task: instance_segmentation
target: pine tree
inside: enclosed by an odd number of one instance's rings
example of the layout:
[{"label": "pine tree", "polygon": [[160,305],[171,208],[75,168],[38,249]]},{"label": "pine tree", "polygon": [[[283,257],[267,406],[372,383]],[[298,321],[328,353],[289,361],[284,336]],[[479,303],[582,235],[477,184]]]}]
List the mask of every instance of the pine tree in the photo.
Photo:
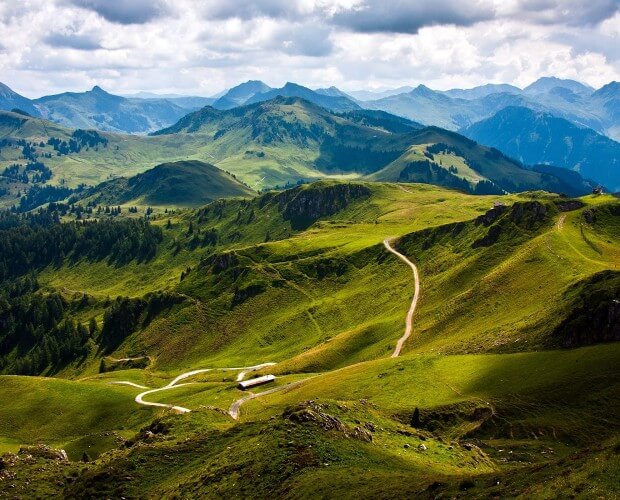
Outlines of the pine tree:
[{"label": "pine tree", "polygon": [[97,323],[94,317],[92,317],[89,322],[89,333],[91,337],[94,337],[97,331]]},{"label": "pine tree", "polygon": [[420,408],[416,407],[413,413],[411,420],[411,427],[415,428],[419,428],[421,426],[420,413],[419,409]]}]

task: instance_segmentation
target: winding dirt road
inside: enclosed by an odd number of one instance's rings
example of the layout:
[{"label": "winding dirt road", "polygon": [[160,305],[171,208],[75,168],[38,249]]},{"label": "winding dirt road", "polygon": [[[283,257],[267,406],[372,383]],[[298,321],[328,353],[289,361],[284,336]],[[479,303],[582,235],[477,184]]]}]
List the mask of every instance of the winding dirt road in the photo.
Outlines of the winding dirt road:
[{"label": "winding dirt road", "polygon": [[[232,368],[212,368],[193,370],[179,375],[166,385],[160,388],[146,390],[135,397],[136,403],[147,406],[170,408],[180,413],[187,413],[191,411],[187,408],[170,404],[145,401],[144,396],[189,384],[179,384],[179,382],[195,375],[212,371],[240,371],[236,378],[237,382],[242,381],[248,372],[255,371],[268,366],[272,366],[276,363],[263,363],[256,366]],[[398,357],[406,340],[410,337],[412,330],[412,320],[418,302],[420,289],[418,268],[408,258],[393,248],[390,243],[391,238],[386,238],[383,243],[386,249],[408,265],[412,270],[414,277],[414,294],[405,322],[405,332],[398,342],[391,357]],[[233,419],[238,420],[241,406],[245,403],[256,398],[298,386],[309,379],[305,379],[258,393],[251,393],[233,402],[229,410],[229,414]],[[116,381],[111,383],[128,385],[143,389],[147,388],[128,381]]]},{"label": "winding dirt road", "polygon": [[[215,368],[199,369],[186,372],[178,376],[166,385],[160,388],[150,389],[139,394],[135,398],[135,402],[142,405],[156,407],[169,408],[180,413],[187,413],[192,410],[184,407],[163,403],[152,402],[143,400],[145,396],[158,392],[172,389],[177,387],[181,387],[189,384],[179,384],[180,381],[202,373],[214,371],[241,371],[237,378],[238,381],[242,380],[245,375],[249,372],[258,370],[262,368],[275,365],[275,363],[269,362],[247,367],[221,368]],[[111,384],[121,384],[128,385],[143,389],[147,388],[129,381],[115,381]]]},{"label": "winding dirt road", "polygon": [[404,342],[410,337],[412,330],[412,319],[418,302],[420,287],[418,270],[414,263],[412,262],[405,256],[393,248],[390,243],[391,238],[386,238],[384,241],[384,245],[387,250],[395,255],[404,262],[412,269],[414,277],[414,295],[408,312],[406,317],[405,326],[405,331],[402,337],[398,341],[394,351],[391,357],[398,357],[402,349]]},{"label": "winding dirt road", "polygon": [[564,213],[563,215],[561,215],[556,224],[557,230],[562,230],[566,216]]}]

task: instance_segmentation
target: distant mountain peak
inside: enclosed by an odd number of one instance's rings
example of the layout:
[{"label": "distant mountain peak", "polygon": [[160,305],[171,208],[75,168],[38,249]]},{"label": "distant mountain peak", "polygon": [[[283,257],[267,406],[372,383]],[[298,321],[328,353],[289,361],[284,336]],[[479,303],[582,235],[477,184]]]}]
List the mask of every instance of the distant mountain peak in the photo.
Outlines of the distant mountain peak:
[{"label": "distant mountain peak", "polygon": [[90,92],[93,93],[98,94],[111,95],[99,86],[98,85],[94,85]]},{"label": "distant mountain peak", "polygon": [[620,97],[620,82],[612,81],[598,89],[593,94],[594,97],[611,98],[616,97],[616,98]]},{"label": "distant mountain peak", "polygon": [[590,93],[594,90],[592,88],[580,82],[574,80],[557,78],[559,77],[542,77],[537,80],[525,88],[523,92],[530,93],[543,93],[548,92],[557,87],[568,89],[576,93]]},{"label": "distant mountain peak", "polygon": [[411,91],[411,94],[414,94],[424,96],[430,96],[435,95],[438,93],[435,91],[423,84],[420,84]]},{"label": "distant mountain peak", "polygon": [[302,85],[292,82],[286,82],[286,84],[281,88],[284,89],[305,89],[307,88],[302,86]]}]

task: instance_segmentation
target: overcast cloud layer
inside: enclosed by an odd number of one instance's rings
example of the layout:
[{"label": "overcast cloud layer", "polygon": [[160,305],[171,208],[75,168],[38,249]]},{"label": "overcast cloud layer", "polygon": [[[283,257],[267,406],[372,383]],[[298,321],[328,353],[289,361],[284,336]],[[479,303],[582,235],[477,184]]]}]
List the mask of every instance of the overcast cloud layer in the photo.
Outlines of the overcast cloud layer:
[{"label": "overcast cloud layer", "polygon": [[489,82],[514,84],[523,87],[543,75],[576,79],[595,87],[620,78],[620,0],[274,0],[0,0],[0,80],[29,98],[67,90],[83,91],[97,84],[116,94],[140,91],[209,95],[248,79],[260,79],[275,87],[291,80],[312,87],[335,85],[345,90],[389,88],[422,83],[436,89],[465,88]]}]

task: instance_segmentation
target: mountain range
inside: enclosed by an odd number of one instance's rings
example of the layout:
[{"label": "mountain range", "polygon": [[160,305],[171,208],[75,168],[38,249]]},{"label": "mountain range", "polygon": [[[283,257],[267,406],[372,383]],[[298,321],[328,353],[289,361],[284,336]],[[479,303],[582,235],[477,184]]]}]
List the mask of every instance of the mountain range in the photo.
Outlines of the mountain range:
[{"label": "mountain range", "polygon": [[476,122],[491,116],[505,107],[514,106],[526,107],[536,111],[542,111],[592,129],[611,138],[617,138],[620,125],[618,115],[620,91],[615,81],[596,91],[577,82],[552,78],[543,78],[522,90],[515,87],[502,85],[487,85],[466,90],[436,91],[421,85],[409,92],[364,102],[364,107],[384,110],[429,125],[435,125],[454,130],[469,126]]},{"label": "mountain range", "polygon": [[81,93],[65,93],[43,97],[32,101],[42,117],[72,128],[90,128],[109,131],[119,131],[131,133],[146,133],[162,127],[178,119],[194,108],[185,108],[167,99],[130,99],[110,94],[96,85],[92,90]]},{"label": "mountain range", "polygon": [[[91,185],[106,179],[101,174],[125,163],[125,154],[136,158],[131,170],[108,175],[132,175],[162,163],[183,160],[207,161],[231,172],[250,185],[275,186],[333,175],[362,175],[376,180],[428,182],[475,192],[495,192],[543,189],[571,194],[585,193],[598,183],[614,191],[620,187],[618,168],[619,143],[580,124],[546,111],[550,107],[561,108],[560,103],[570,103],[573,110],[585,101],[598,103],[599,116],[609,116],[609,123],[618,118],[618,84],[611,83],[596,91],[575,81],[544,78],[521,90],[513,86],[488,84],[474,89],[439,92],[424,86],[373,101],[360,102],[334,87],[313,90],[290,82],[276,90],[259,81],[248,81],[214,98],[210,98],[186,97],[153,98],[150,94],[130,98],[112,95],[98,87],[84,93],[66,93],[29,100],[3,86],[0,107],[22,110],[68,128],[60,133],[69,142],[75,129],[95,129],[113,132],[152,133],[153,137],[140,140],[109,136],[111,148],[88,152],[97,175],[77,173],[69,154],[43,161],[56,173],[52,185],[71,174],[74,187],[81,182]],[[13,126],[29,128],[37,122],[6,115],[6,138],[14,136]],[[496,151],[473,148],[462,136],[448,133],[461,124],[459,132],[483,145],[491,146]],[[5,161],[6,168],[20,157],[10,154]],[[420,133],[428,123],[439,123],[442,128],[432,128]],[[419,139],[425,134],[433,138],[426,144]],[[52,130],[52,124],[41,126],[41,130]],[[16,185],[7,192],[20,192]],[[45,142],[54,137],[46,132]],[[30,133],[23,137],[39,137]]]},{"label": "mountain range", "polygon": [[[344,111],[362,108],[382,110],[428,125],[433,125],[452,130],[457,130],[489,117],[507,106],[525,107],[566,119],[578,125],[588,127],[612,138],[620,138],[620,84],[612,82],[597,90],[572,80],[544,77],[522,89],[508,84],[487,84],[469,89],[433,90],[423,85],[414,88],[406,87],[379,92],[359,91],[348,94],[334,87],[313,90],[290,82],[279,88],[272,88],[260,81],[249,81],[236,86],[214,97],[168,95],[160,96],[150,93],[140,93],[130,97],[113,96],[97,87],[82,93],[68,93],[31,100],[21,96],[5,86],[0,87],[0,109],[11,110],[17,108],[34,115],[40,115],[71,127],[83,127],[85,123],[94,128],[132,133],[150,132],[172,124],[186,112],[195,110],[207,105],[223,110],[271,99],[277,96],[300,97],[333,111]],[[135,115],[132,120],[127,114]]]},{"label": "mountain range", "polygon": [[[345,175],[351,178],[393,182],[420,182],[440,185],[466,192],[482,194],[543,190],[579,195],[589,192],[597,185],[575,172],[560,168],[527,167],[494,149],[483,146],[457,133],[434,127],[429,127],[380,111],[360,109],[337,113],[297,97],[277,97],[270,100],[222,111],[208,106],[182,117],[176,124],[147,136],[129,135],[80,129],[69,129],[43,119],[10,112],[0,112],[0,168],[4,168],[4,175],[0,175],[0,204],[10,207],[18,202],[21,210],[30,210],[41,204],[66,198],[75,190],[107,181],[102,190],[108,203],[159,205],[166,202],[171,206],[195,206],[212,199],[208,182],[202,182],[201,169],[186,161],[193,160],[214,164],[254,189],[286,186],[295,183]],[[167,164],[143,177],[126,179],[161,164]],[[180,199],[173,198],[173,191],[178,191]],[[140,186],[150,186],[144,192]]]},{"label": "mountain range", "polygon": [[529,165],[544,163],[576,171],[585,177],[594,179],[614,191],[620,191],[620,143],[585,127],[580,127],[566,120],[547,113],[534,111],[528,108],[518,107],[506,107],[491,117],[463,129],[463,134],[483,144],[495,147],[507,155]]}]

